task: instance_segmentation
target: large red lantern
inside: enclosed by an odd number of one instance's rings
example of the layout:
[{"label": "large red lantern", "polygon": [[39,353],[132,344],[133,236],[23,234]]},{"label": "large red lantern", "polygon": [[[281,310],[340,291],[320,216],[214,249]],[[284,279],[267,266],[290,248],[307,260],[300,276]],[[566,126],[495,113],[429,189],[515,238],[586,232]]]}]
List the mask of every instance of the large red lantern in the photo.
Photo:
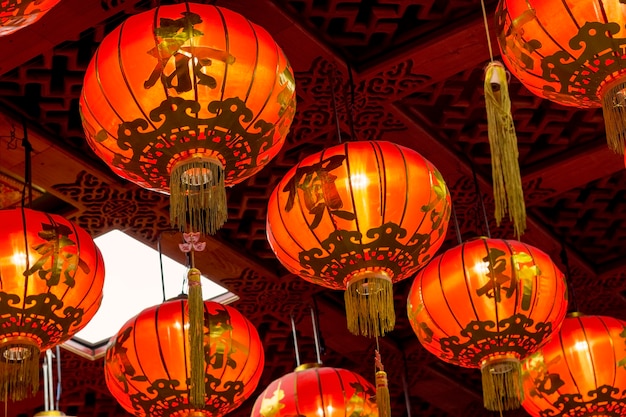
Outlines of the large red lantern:
[{"label": "large red lantern", "polygon": [[618,417],[626,416],[626,321],[604,316],[587,316],[575,313],[566,317],[559,332],[537,352],[526,359],[523,363],[523,382],[526,395],[523,407],[531,416],[574,417],[609,416]]},{"label": "large red lantern", "polygon": [[508,68],[531,92],[560,104],[585,108],[603,106],[607,138],[610,148],[616,152],[623,153],[626,134],[626,55],[623,50],[626,43],[626,6],[620,0],[500,0],[496,13],[496,29],[503,60]]},{"label": "large red lantern", "polygon": [[280,151],[295,113],[295,85],[292,71],[285,55],[266,31],[238,14],[220,7],[185,2],[180,4],[159,7],[130,17],[103,40],[87,69],[80,101],[80,109],[87,140],[93,149],[118,175],[148,189],[171,194],[171,222],[183,231],[215,233],[227,218],[225,187],[239,183],[262,169]]},{"label": "large red lantern", "polygon": [[377,336],[393,329],[395,322],[393,304],[392,283],[411,276],[431,258],[444,241],[450,213],[450,198],[445,182],[435,167],[418,153],[410,149],[382,141],[367,142],[347,142],[307,157],[289,171],[276,187],[270,197],[267,220],[267,233],[270,244],[277,257],[288,270],[306,280],[328,288],[345,290],[345,297],[348,327],[352,333]]},{"label": "large red lantern", "polygon": [[138,417],[189,416],[219,417],[233,410],[252,394],[258,384],[264,365],[264,353],[258,333],[251,323],[234,308],[211,301],[204,301],[204,374],[205,392],[202,408],[195,406],[190,399],[191,364],[188,340],[189,324],[187,299],[174,299],[144,310],[125,324],[108,345],[105,360],[105,381],[111,393],[126,410]]},{"label": "large red lantern", "polygon": [[310,417],[377,417],[378,413],[375,399],[376,391],[370,383],[359,375],[350,371],[339,368],[323,367],[318,364],[307,364],[299,367],[294,371],[272,382],[257,398],[250,417],[287,417],[291,416]]},{"label": "large red lantern", "polygon": [[491,410],[513,409],[520,406],[522,397],[520,361],[538,349],[559,327],[565,315],[567,306],[565,277],[545,253],[529,245],[513,240],[479,238],[455,247],[436,257],[418,273],[411,287],[408,299],[408,313],[411,324],[421,343],[426,349],[446,362],[465,367],[482,369],[484,406]]},{"label": "large red lantern", "polygon": [[0,2],[0,36],[8,35],[22,28],[32,24],[37,21],[54,6],[61,0],[14,0]]},{"label": "large red lantern", "polygon": [[88,232],[60,216],[22,208],[0,211],[0,392],[8,393],[12,400],[20,400],[35,392],[39,387],[39,365],[40,353],[69,339],[89,322],[100,306],[104,279],[104,265],[102,256]]}]

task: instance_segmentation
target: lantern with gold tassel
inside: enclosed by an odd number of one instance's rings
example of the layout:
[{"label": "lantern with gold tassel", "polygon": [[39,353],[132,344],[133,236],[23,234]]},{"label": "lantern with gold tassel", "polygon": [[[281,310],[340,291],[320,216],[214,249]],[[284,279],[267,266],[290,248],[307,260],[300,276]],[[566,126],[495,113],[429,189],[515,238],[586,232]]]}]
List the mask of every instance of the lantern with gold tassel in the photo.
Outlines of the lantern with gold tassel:
[{"label": "lantern with gold tassel", "polygon": [[40,353],[66,341],[85,326],[96,313],[102,300],[102,291],[104,280],[104,263],[101,253],[88,233],[82,228],[60,216],[23,208],[0,211],[0,393],[15,401],[28,397],[39,388],[39,365]]},{"label": "lantern with gold tassel", "polygon": [[489,410],[498,411],[518,408],[523,400],[521,360],[536,351],[560,327],[567,309],[565,277],[545,253],[529,245],[513,240],[479,238],[455,247],[436,257],[417,274],[408,297],[408,314],[411,325],[421,343],[426,349],[446,362],[469,368],[480,368],[482,373],[484,406]]},{"label": "lantern with gold tassel", "polygon": [[144,188],[170,194],[170,216],[172,225],[184,232],[215,233],[227,219],[226,188],[245,180],[263,168],[280,151],[295,113],[295,86],[293,73],[286,57],[267,32],[238,14],[220,7],[185,2],[180,4],[163,6],[130,17],[103,39],[86,72],[79,105],[87,141],[94,151],[120,176]]},{"label": "lantern with gold tassel", "polygon": [[562,105],[583,108],[602,107],[605,121],[607,141],[610,149],[623,155],[626,142],[626,56],[623,51],[626,40],[626,8],[621,0],[580,0],[572,1],[550,0],[500,0],[496,10],[496,32],[504,64],[515,77],[534,94]]},{"label": "lantern with gold tassel", "polygon": [[345,298],[348,328],[352,333],[379,337],[395,327],[392,283],[410,277],[432,257],[445,239],[450,213],[450,198],[445,182],[436,168],[416,151],[384,141],[343,143],[307,157],[289,171],[277,185],[270,197],[267,218],[267,233],[269,242],[276,256],[288,270],[304,279],[328,288],[345,290]]}]

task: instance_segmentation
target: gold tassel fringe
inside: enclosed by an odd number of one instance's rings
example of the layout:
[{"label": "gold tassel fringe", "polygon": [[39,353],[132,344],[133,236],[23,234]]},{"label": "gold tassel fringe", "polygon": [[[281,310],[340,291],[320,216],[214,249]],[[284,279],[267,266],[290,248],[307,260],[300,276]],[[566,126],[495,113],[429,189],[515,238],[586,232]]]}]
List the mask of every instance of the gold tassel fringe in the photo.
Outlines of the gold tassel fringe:
[{"label": "gold tassel fringe", "polygon": [[393,330],[395,323],[395,315],[393,299],[393,284],[391,278],[385,273],[381,271],[366,271],[350,278],[344,295],[348,328],[350,332],[356,335],[383,337],[386,332]]},{"label": "gold tassel fringe", "polygon": [[517,138],[511,112],[511,104],[508,91],[507,75],[503,65],[499,62],[491,62],[486,69],[484,87],[488,126],[488,135],[491,151],[493,184],[496,222],[499,226],[507,210],[511,220],[513,221],[515,235],[518,239],[524,232],[526,228],[526,213],[518,157]]},{"label": "gold tassel fringe", "polygon": [[521,364],[519,360],[515,358],[499,358],[489,360],[481,366],[484,405],[486,409],[493,411],[498,411],[511,410],[519,408],[523,402],[524,394],[522,384],[522,373]]},{"label": "gold tassel fringe", "polygon": [[0,347],[0,392],[3,394],[8,393],[8,397],[13,401],[19,401],[32,396],[36,393],[39,388],[39,368],[40,350],[34,343],[28,340],[19,340],[15,342],[10,342]]},{"label": "gold tassel fringe", "polygon": [[626,82],[622,81],[618,81],[608,85],[603,89],[602,96],[602,105],[605,124],[606,136],[608,145],[611,150],[621,155],[625,153],[626,135]]},{"label": "gold tassel fringe", "polygon": [[196,408],[203,409],[205,405],[205,375],[204,344],[204,303],[202,298],[201,275],[200,271],[195,268],[191,268],[188,273],[189,296],[188,300],[189,316],[189,335],[190,357],[190,389],[189,396],[190,404]]},{"label": "gold tassel fringe", "polygon": [[224,169],[221,163],[216,159],[193,157],[178,163],[173,167],[170,178],[170,220],[172,225],[182,231],[195,231],[204,234],[215,234],[227,220],[227,212],[226,193],[224,179]]},{"label": "gold tassel fringe", "polygon": [[[387,375],[384,369],[379,351],[375,350],[375,364],[377,371],[375,375],[376,383],[376,400],[378,411],[378,417],[391,417],[391,405]],[[378,346],[378,339],[377,344]]]}]

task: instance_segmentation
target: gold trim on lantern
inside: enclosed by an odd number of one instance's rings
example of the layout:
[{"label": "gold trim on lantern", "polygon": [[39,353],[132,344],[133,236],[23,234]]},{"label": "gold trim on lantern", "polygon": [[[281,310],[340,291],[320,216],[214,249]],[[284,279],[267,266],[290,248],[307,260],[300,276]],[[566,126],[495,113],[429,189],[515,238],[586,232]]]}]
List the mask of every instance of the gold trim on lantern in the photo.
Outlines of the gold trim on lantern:
[{"label": "gold trim on lantern", "polygon": [[384,270],[364,270],[348,276],[346,289],[344,296],[348,328],[351,333],[357,335],[382,337],[387,332],[393,330],[395,323],[395,314],[393,298],[393,282],[388,272]]}]

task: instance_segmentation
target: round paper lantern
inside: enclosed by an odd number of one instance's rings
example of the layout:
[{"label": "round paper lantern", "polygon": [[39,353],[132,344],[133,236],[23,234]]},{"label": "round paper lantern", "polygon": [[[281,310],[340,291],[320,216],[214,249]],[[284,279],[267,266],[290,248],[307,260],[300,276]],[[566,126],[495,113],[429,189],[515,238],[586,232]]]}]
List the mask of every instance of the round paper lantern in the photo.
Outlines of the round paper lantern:
[{"label": "round paper lantern", "polygon": [[37,21],[54,6],[61,0],[18,0],[0,2],[0,36],[8,35]]},{"label": "round paper lantern", "polygon": [[292,416],[307,417],[378,417],[375,397],[376,393],[374,387],[358,374],[341,368],[323,367],[318,364],[306,364],[299,367],[294,371],[274,381],[259,395],[252,409],[251,417],[288,417]]},{"label": "round paper lantern", "polygon": [[575,313],[566,317],[559,332],[537,352],[526,359],[523,363],[523,382],[526,395],[523,406],[530,415],[540,417],[559,417],[626,416],[626,335],[626,321],[604,316],[587,316]]},{"label": "round paper lantern", "polygon": [[68,340],[91,320],[101,304],[104,279],[104,265],[101,253],[88,233],[77,225],[61,216],[21,208],[0,211],[0,392],[7,393],[12,400],[20,400],[34,393],[39,387],[39,365],[40,353]]},{"label": "round paper lantern", "polygon": [[559,327],[565,315],[567,306],[565,277],[545,253],[529,245],[513,240],[478,238],[448,250],[435,258],[417,274],[408,295],[408,316],[413,329],[424,347],[444,361],[460,366],[482,369],[484,406],[491,410],[515,409],[520,406],[522,398],[520,361],[538,349]]},{"label": "round paper lantern", "polygon": [[295,86],[293,73],[285,55],[266,31],[238,14],[220,7],[185,2],[180,4],[159,7],[130,17],[103,39],[86,72],[79,104],[88,144],[118,175],[148,189],[171,194],[171,222],[183,231],[214,233],[227,219],[225,187],[239,183],[262,169],[280,150],[295,114]]},{"label": "round paper lantern", "polygon": [[348,327],[353,334],[380,335],[393,329],[395,322],[393,304],[392,283],[411,276],[431,258],[444,241],[450,214],[450,198],[445,182],[435,167],[418,153],[410,149],[382,141],[367,142],[347,142],[307,157],[289,171],[270,195],[267,219],[267,233],[269,242],[276,256],[288,270],[306,280],[328,288],[345,290]]},{"label": "round paper lantern", "polygon": [[191,365],[188,341],[189,324],[187,299],[174,299],[144,310],[125,324],[111,341],[105,354],[105,381],[111,393],[125,410],[138,417],[187,416],[200,416],[219,417],[233,410],[249,397],[256,388],[264,367],[264,353],[258,333],[251,323],[240,313],[232,307],[209,301],[204,301],[204,335],[205,395],[203,408],[194,407],[189,400]]},{"label": "round paper lantern", "polygon": [[610,148],[616,152],[623,153],[626,131],[626,55],[623,50],[626,43],[626,7],[620,0],[580,0],[572,1],[550,0],[500,0],[496,13],[496,29],[503,60],[507,67],[531,92],[560,104],[584,108],[603,106],[607,138]]}]

